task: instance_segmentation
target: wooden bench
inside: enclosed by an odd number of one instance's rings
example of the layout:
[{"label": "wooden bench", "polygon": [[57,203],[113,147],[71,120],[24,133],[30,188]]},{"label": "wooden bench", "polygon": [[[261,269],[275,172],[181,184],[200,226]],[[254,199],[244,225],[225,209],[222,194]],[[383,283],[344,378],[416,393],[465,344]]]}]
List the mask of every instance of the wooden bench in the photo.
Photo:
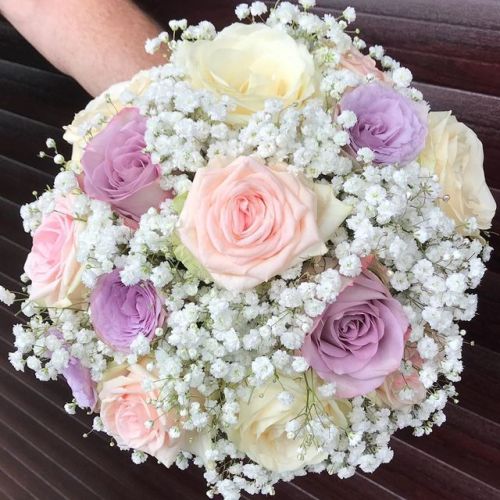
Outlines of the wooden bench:
[{"label": "wooden bench", "polygon": [[[344,481],[325,475],[311,475],[277,487],[276,497],[284,500],[373,499],[500,499],[500,252],[496,251],[479,292],[480,300],[479,315],[466,327],[477,346],[465,346],[463,380],[458,386],[461,396],[459,405],[449,404],[446,411],[448,422],[425,438],[414,438],[407,432],[399,432],[392,442],[396,458],[372,475],[358,474]],[[198,468],[166,470],[151,460],[139,467],[132,464],[128,455],[110,447],[104,436],[81,437],[90,429],[92,417],[81,413],[68,417],[61,408],[69,395],[63,383],[39,383],[31,373],[16,373],[6,359],[12,348],[11,326],[19,320],[0,305],[0,498],[57,500],[62,499],[206,499],[204,481]],[[357,8],[362,37],[369,43],[383,44],[389,54],[410,68],[434,110],[451,110],[477,132],[485,145],[487,178],[495,197],[500,204],[500,3],[496,0],[319,0],[317,11],[339,14],[348,4]],[[22,230],[18,207],[32,198],[32,190],[42,191],[57,171],[56,166],[35,157],[49,136],[61,141],[61,126],[71,121],[73,114],[84,106],[89,96],[74,82],[51,67],[5,22],[0,22],[0,284],[18,288],[18,280],[31,240]],[[233,8],[238,2],[227,0],[186,0],[182,2],[143,0],[138,2],[165,26],[169,19],[186,17],[192,22],[207,18],[220,27],[234,20]],[[496,216],[492,244],[500,251],[500,219]]]}]

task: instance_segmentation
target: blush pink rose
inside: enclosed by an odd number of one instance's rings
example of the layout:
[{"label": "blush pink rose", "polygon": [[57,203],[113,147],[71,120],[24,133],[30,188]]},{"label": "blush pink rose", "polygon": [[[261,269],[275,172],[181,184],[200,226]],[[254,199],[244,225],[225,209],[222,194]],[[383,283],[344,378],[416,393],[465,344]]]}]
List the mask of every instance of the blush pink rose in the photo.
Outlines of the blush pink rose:
[{"label": "blush pink rose", "polygon": [[71,197],[65,197],[57,200],[54,211],[45,216],[41,224],[34,233],[32,249],[27,258],[24,269],[31,282],[30,293],[30,300],[42,306],[49,307],[65,307],[82,302],[85,294],[85,288],[81,282],[82,265],[76,260],[78,234],[83,228],[83,223],[74,219],[72,212],[72,204]]},{"label": "blush pink rose", "polygon": [[376,63],[374,59],[367,55],[363,55],[358,49],[353,48],[342,55],[340,62],[340,68],[349,70],[362,77],[365,77],[369,75],[373,75],[375,79],[382,81],[389,81],[389,78],[380,70],[376,67]]},{"label": "blush pink rose", "polygon": [[[411,363],[411,367],[408,373],[403,374],[400,370],[395,371],[387,376],[384,382],[376,391],[376,395],[384,404],[393,409],[403,409],[413,405],[421,403],[426,397],[426,390],[419,377],[419,371],[423,362],[415,347],[406,348],[405,360]],[[409,388],[408,396],[403,397],[402,391]]]},{"label": "blush pink rose", "polygon": [[[157,386],[147,393],[143,388],[143,382],[148,379],[153,380],[150,373],[140,364],[135,364],[111,374],[102,384],[99,392],[100,408],[100,415],[106,432],[115,439],[118,446],[142,451],[154,457],[167,467],[172,464],[185,443],[185,437],[181,434],[180,438],[172,439],[169,435],[168,430],[179,423],[175,414],[157,410],[151,402],[159,398],[161,388]],[[152,426],[148,426],[147,422],[152,422]]]},{"label": "blush pink rose", "polygon": [[83,178],[82,187],[89,197],[110,203],[114,210],[128,221],[133,227],[150,207],[157,207],[168,197],[172,196],[171,191],[164,191],[159,185],[160,167],[152,162],[149,154],[144,151],[146,145],[144,137],[146,126],[147,118],[141,115],[138,108],[130,107],[123,109],[111,119],[104,129],[91,139],[85,148],[81,161],[83,169]]},{"label": "blush pink rose", "polygon": [[301,261],[310,257],[324,254],[327,250],[324,242],[331,237],[352,209],[335,198],[330,185],[307,183],[305,179],[287,172],[285,166],[268,166],[250,157],[240,157],[231,162],[222,159],[212,160],[208,166],[197,171],[179,220],[178,234],[182,243],[209,273],[217,284],[229,290],[244,290],[257,286]]},{"label": "blush pink rose", "polygon": [[398,369],[403,356],[405,341],[409,323],[401,304],[394,298],[380,280],[372,272],[365,270],[344,288],[333,303],[329,304],[321,315],[315,319],[312,329],[306,337],[302,349],[302,354],[316,373],[325,380],[336,383],[336,397],[349,398],[369,393],[384,383],[386,376]]}]

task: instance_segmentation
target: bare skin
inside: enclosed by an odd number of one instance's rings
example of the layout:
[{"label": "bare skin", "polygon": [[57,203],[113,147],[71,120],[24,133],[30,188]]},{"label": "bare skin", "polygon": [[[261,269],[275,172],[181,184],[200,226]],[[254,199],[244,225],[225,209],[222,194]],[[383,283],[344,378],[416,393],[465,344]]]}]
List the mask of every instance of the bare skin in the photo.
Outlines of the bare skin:
[{"label": "bare skin", "polygon": [[145,39],[157,36],[161,29],[158,25],[129,0],[0,0],[0,11],[28,41],[58,69],[76,79],[91,95],[96,96],[114,83],[128,79],[138,71],[165,62],[164,55],[148,55],[144,50]]}]

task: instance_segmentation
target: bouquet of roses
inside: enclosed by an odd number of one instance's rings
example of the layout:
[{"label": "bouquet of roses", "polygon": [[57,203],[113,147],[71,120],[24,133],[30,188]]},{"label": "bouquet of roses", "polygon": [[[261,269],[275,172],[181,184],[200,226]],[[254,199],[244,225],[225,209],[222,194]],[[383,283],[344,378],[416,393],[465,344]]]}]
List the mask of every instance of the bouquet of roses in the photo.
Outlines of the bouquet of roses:
[{"label": "bouquet of roses", "polygon": [[[189,27],[184,19],[169,23],[174,36],[163,33],[146,43],[146,51],[167,49],[171,61],[112,87],[89,104],[66,129],[65,138],[73,147],[71,160],[64,159],[50,138],[46,143],[60,169],[53,188],[22,209],[25,228],[34,238],[25,267],[26,296],[21,307],[28,320],[14,327],[16,351],[9,356],[16,370],[32,369],[41,381],[65,377],[75,397],[65,408],[71,414],[78,406],[96,412],[93,429],[106,432],[120,448],[130,450],[136,464],[151,455],[166,466],[187,467],[190,461],[204,468],[210,494],[236,500],[242,491],[272,493],[275,482],[322,470],[345,479],[359,468],[369,473],[393,457],[388,440],[397,429],[411,426],[418,437],[445,421],[443,407],[456,393],[453,383],[460,379],[463,334],[458,322],[473,319],[478,297],[468,292],[479,284],[491,249],[485,241],[496,206],[484,180],[482,146],[475,134],[449,112],[431,112],[420,91],[411,87],[412,73],[374,45],[363,55],[366,43],[346,31],[356,12],[348,7],[340,18],[312,14],[313,0],[301,0],[298,5],[282,2],[269,11],[263,1],[237,6],[238,22],[218,33],[208,21]],[[0,298],[11,305],[15,295],[2,288]]]}]

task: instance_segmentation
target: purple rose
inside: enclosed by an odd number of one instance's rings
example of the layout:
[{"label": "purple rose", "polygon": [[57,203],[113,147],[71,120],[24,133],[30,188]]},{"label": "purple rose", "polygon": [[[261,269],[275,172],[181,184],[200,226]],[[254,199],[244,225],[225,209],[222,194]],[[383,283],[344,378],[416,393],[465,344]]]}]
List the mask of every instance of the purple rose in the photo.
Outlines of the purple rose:
[{"label": "purple rose", "polygon": [[388,374],[398,370],[404,353],[405,335],[410,325],[400,303],[392,297],[380,280],[371,272],[365,271],[348,285],[314,322],[312,330],[306,337],[302,350],[302,355],[322,379],[336,383],[337,390],[336,395],[341,398],[348,398],[366,394],[380,386]]},{"label": "purple rose", "polygon": [[[80,360],[74,356],[70,356],[68,365],[63,369],[62,374],[71,390],[76,403],[82,408],[90,408],[92,411],[95,407],[97,402],[96,383],[92,380],[90,369],[83,366]],[[57,328],[53,327],[48,330],[47,334],[52,335],[62,340],[64,339],[63,335]],[[69,346],[65,345],[64,347],[69,351]],[[51,351],[48,355],[52,356]]]},{"label": "purple rose", "polygon": [[90,370],[82,365],[79,359],[71,356],[67,367],[61,372],[72,391],[73,396],[75,399],[77,404],[82,408],[89,408],[93,410],[97,401],[97,397],[95,384],[92,380]]},{"label": "purple rose", "polygon": [[136,285],[128,286],[124,285],[120,278],[120,271],[117,269],[112,272],[100,277],[90,297],[90,313],[92,322],[98,336],[108,345],[117,351],[130,352],[130,346],[138,335],[142,335],[151,341],[155,334],[155,330],[163,325],[166,316],[161,299],[152,283],[148,281],[142,281]]},{"label": "purple rose", "polygon": [[427,134],[427,107],[423,104],[414,102],[388,86],[378,83],[372,83],[358,87],[345,95],[340,102],[341,111],[349,110],[355,113],[357,117],[357,123],[349,130],[350,136],[350,146],[356,153],[360,148],[369,147],[374,153],[374,163],[381,164],[407,163],[416,159],[424,147]]},{"label": "purple rose", "polygon": [[172,193],[161,189],[159,181],[160,171],[159,166],[152,163],[150,155],[144,152],[145,144],[144,134],[146,129],[147,118],[142,116],[137,108],[129,107],[121,110],[107,125],[103,130],[90,140],[86,147],[81,160],[84,174],[83,179],[83,189],[89,197],[110,203],[118,214],[135,222],[151,207],[157,207],[166,197],[171,197]]}]

